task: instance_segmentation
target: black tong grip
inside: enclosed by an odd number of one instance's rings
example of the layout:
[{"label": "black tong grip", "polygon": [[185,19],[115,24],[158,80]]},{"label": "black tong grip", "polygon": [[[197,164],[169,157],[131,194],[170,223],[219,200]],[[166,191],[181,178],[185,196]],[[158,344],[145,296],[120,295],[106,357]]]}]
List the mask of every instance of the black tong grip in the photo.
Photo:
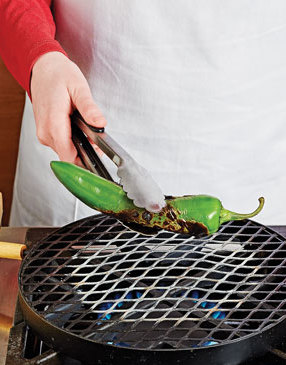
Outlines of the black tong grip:
[{"label": "black tong grip", "polygon": [[[76,110],[71,117],[72,139],[81,160],[86,169],[110,181],[114,181],[98,155],[92,146],[83,132],[78,126],[76,122],[76,118],[78,118],[85,123],[85,122],[79,113]],[[104,130],[104,128],[96,128],[94,127],[98,133],[102,133]]]},{"label": "black tong grip", "polygon": [[104,131],[104,127],[100,128],[93,126],[87,123],[79,112],[78,110],[75,110],[72,115],[71,118],[72,122],[76,118],[80,119],[82,122],[94,132],[99,133],[103,133]]}]

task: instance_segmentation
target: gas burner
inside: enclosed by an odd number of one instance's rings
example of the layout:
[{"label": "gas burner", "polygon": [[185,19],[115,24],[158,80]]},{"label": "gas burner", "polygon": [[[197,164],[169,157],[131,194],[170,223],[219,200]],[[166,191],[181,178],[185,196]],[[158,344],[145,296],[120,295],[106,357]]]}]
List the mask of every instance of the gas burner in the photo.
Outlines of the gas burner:
[{"label": "gas burner", "polygon": [[[286,246],[285,239],[274,231],[252,221],[230,222],[222,226],[220,231],[209,237],[197,239],[184,235],[162,231],[152,238],[129,230],[114,219],[101,216],[95,216],[72,224],[54,232],[32,248],[25,259],[20,275],[21,294],[20,298],[30,324],[50,346],[57,346],[60,337],[53,339],[45,334],[41,326],[49,330],[56,328],[55,335],[67,336],[71,344],[76,339],[75,345],[71,349],[71,355],[77,358],[79,351],[83,353],[81,360],[88,361],[89,355],[85,354],[85,345],[96,347],[92,357],[97,355],[96,349],[106,348],[106,356],[112,354],[113,362],[101,361],[105,364],[121,364],[115,354],[115,348],[125,350],[123,358],[133,350],[156,354],[165,354],[170,363],[181,354],[187,355],[180,364],[184,364],[193,356],[193,363],[197,365],[197,350],[212,351],[216,364],[222,364],[225,348],[232,349],[227,354],[237,353],[230,364],[240,364],[250,355],[266,352],[265,341],[267,334],[285,336],[284,325],[286,310],[286,292],[284,282],[285,274]],[[38,326],[32,318],[35,313],[41,320]],[[249,344],[247,355],[242,349]],[[68,352],[63,343],[62,351]],[[158,360],[157,364],[165,363]]]},{"label": "gas burner", "polygon": [[64,354],[56,352],[47,346],[33,331],[30,327],[25,324],[19,303],[17,303],[15,315],[17,322],[10,330],[9,343],[5,365],[78,365],[84,365],[84,363],[78,360],[76,360]]}]

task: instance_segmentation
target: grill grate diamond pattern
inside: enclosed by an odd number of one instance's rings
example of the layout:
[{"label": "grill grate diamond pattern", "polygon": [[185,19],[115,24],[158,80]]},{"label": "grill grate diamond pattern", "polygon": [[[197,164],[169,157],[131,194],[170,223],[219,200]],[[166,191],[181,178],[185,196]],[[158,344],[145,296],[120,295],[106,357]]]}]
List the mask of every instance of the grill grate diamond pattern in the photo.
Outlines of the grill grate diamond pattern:
[{"label": "grill grate diamond pattern", "polygon": [[20,275],[20,283],[24,297],[31,307],[44,318],[58,327],[87,339],[106,344],[139,349],[187,349],[225,344],[246,336],[256,334],[286,317],[286,265],[286,246],[284,238],[270,229],[249,220],[224,224],[215,235],[198,239],[184,235],[161,231],[155,236],[147,236],[131,231],[113,218],[98,215],[72,224],[56,231],[31,249],[23,264]]}]

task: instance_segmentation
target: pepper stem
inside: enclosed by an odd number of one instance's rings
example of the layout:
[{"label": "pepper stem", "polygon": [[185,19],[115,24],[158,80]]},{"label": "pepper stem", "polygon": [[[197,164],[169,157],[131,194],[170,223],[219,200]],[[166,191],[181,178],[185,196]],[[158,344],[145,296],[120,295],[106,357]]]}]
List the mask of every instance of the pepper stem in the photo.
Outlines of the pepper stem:
[{"label": "pepper stem", "polygon": [[247,214],[242,214],[233,212],[226,209],[222,207],[221,209],[220,218],[220,224],[221,224],[228,221],[235,220],[240,220],[250,218],[258,214],[262,209],[264,205],[264,199],[265,198],[261,197],[257,200],[259,200],[259,205],[257,209],[251,213]]}]

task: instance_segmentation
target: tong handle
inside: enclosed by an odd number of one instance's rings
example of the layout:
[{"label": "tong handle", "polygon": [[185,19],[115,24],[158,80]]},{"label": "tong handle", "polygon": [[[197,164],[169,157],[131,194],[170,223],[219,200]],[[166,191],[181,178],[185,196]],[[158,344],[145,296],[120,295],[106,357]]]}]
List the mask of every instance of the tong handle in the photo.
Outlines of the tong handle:
[{"label": "tong handle", "polygon": [[79,156],[84,166],[90,171],[108,180],[114,182],[111,176],[98,155],[82,131],[77,125],[74,120],[74,116],[71,117],[72,123],[72,139],[75,146],[77,150]]},{"label": "tong handle", "polygon": [[73,113],[72,118],[75,122],[86,135],[97,144],[98,147],[119,167],[124,161],[133,160],[131,156],[112,138],[104,131],[104,128],[99,128],[89,125],[83,118],[77,110]]},{"label": "tong handle", "polygon": [[92,131],[96,133],[103,133],[105,129],[104,128],[104,127],[99,128],[94,126],[89,125],[84,119],[81,115],[78,110],[75,110],[72,115],[71,117],[75,122],[77,118],[78,119],[86,125]]}]

